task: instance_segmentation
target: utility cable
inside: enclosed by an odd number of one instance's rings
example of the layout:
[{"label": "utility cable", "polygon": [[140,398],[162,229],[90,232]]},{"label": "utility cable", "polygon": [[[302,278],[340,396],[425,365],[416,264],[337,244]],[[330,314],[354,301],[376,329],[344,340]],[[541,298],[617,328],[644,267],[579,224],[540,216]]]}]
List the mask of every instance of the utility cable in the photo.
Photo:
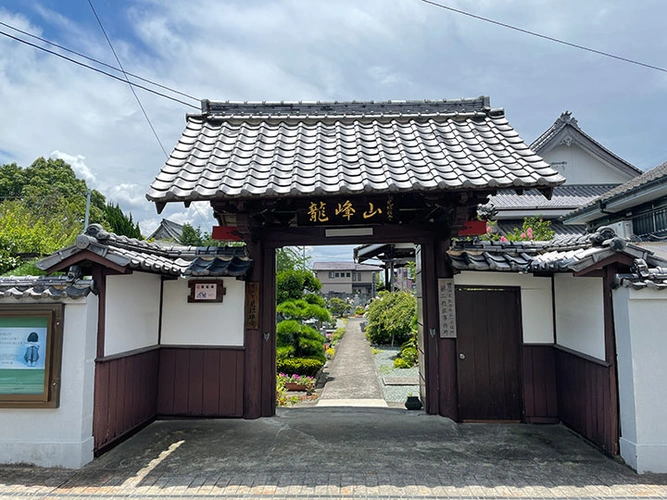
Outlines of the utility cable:
[{"label": "utility cable", "polygon": [[637,65],[647,68],[667,73],[667,69],[638,61],[581,45],[566,41],[553,37],[535,32],[498,21],[468,12],[438,3],[431,0],[418,0],[424,3],[489,23],[493,24],[513,30],[522,33],[537,37],[557,43],[582,50],[590,52],[610,58]]},{"label": "utility cable", "polygon": [[[73,54],[90,61],[118,72],[122,72],[120,69],[114,66],[103,62],[99,60],[68,48],[56,43],[33,34],[27,31],[23,30],[4,22],[0,21],[0,25],[27,36],[40,41],[44,43],[58,48],[69,53]],[[126,74],[136,79],[166,90],[171,92],[193,100],[199,102],[199,99],[191,95],[151,80],[129,72]]]},{"label": "utility cable", "polygon": [[88,0],[88,2],[96,19],[121,70],[122,71],[126,81],[130,88],[137,102],[157,141],[165,156],[168,158],[169,156],[160,139],[148,115],[131,82],[128,77],[108,35],[93,5],[92,0]]},{"label": "utility cable", "polygon": [[[4,31],[0,30],[0,34],[16,41],[32,47],[63,59],[85,68],[99,73],[124,83],[128,83],[126,80],[115,75],[95,67],[76,60],[54,51],[15,36]],[[156,95],[198,110],[201,108],[190,103],[154,90],[148,87],[133,83],[133,86],[141,89]]]}]

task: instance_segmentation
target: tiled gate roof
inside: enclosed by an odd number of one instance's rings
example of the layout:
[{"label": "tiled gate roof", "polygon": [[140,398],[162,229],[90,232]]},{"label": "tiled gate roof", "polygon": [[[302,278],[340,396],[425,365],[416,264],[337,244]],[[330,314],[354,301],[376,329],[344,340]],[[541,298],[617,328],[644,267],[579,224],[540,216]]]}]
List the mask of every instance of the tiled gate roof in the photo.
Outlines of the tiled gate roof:
[{"label": "tiled gate roof", "polygon": [[147,193],[147,198],[162,208],[166,202],[183,201],[293,197],[316,195],[449,191],[497,188],[550,188],[565,181],[561,176],[529,148],[505,118],[503,110],[490,109],[488,97],[461,100],[316,103],[227,103],[202,101],[202,114],[188,116],[186,128],[173,151]]}]

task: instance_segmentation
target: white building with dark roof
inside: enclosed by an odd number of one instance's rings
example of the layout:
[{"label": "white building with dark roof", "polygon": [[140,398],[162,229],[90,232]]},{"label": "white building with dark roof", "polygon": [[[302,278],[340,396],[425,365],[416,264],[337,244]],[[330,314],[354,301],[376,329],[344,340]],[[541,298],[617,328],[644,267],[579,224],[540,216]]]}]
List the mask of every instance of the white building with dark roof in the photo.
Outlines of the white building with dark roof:
[{"label": "white building with dark roof", "polygon": [[581,129],[577,121],[570,112],[565,111],[554,123],[531,144],[531,148],[546,161],[566,179],[565,183],[554,188],[552,198],[548,199],[537,190],[531,189],[520,192],[510,189],[502,190],[489,198],[489,205],[493,205],[497,212],[493,219],[497,221],[498,232],[505,235],[522,225],[524,218],[538,215],[551,222],[552,228],[557,235],[582,234],[586,232],[585,224],[565,225],[559,220],[562,216],[589,204],[617,186],[641,175],[643,172],[612,152]]},{"label": "white building with dark roof", "polygon": [[372,265],[360,264],[353,262],[317,262],[313,264],[313,271],[322,284],[321,294],[326,295],[335,294],[358,295],[366,297],[371,297],[375,295],[376,291],[376,281],[378,273],[383,270],[381,267]]}]

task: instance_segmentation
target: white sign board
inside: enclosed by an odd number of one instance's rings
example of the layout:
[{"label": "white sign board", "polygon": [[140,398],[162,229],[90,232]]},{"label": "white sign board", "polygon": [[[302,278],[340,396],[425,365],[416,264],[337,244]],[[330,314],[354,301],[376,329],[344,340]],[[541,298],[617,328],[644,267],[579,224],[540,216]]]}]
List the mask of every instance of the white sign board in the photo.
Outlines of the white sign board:
[{"label": "white sign board", "polygon": [[440,338],[456,338],[456,322],[455,299],[455,287],[453,278],[438,278],[438,298],[440,318]]}]

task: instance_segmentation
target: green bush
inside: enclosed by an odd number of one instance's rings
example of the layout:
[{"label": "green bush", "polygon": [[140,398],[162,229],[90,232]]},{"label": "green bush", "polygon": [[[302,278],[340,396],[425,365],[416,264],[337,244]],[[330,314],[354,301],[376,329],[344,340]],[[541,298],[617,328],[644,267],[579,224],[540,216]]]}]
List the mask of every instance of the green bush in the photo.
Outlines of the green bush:
[{"label": "green bush", "polygon": [[403,291],[397,292],[381,292],[379,297],[372,301],[366,314],[368,323],[365,330],[367,337],[371,343],[392,345],[396,342],[401,344],[409,340],[412,332],[413,319],[416,315],[417,300],[412,293]]},{"label": "green bush", "polygon": [[401,358],[396,358],[394,361],[394,368],[405,369],[410,368],[411,366],[407,361]]},{"label": "green bush", "polygon": [[278,346],[276,350],[276,358],[278,359],[282,359],[290,357],[294,355],[294,348],[291,346]]},{"label": "green bush", "polygon": [[294,358],[277,359],[277,370],[279,373],[296,374],[307,376],[316,376],[321,368],[324,366],[325,361],[324,354],[322,357]]},{"label": "green bush", "polygon": [[403,359],[409,366],[413,366],[417,364],[418,358],[418,352],[416,348],[412,347],[407,347],[401,351],[400,355],[400,359]]}]

